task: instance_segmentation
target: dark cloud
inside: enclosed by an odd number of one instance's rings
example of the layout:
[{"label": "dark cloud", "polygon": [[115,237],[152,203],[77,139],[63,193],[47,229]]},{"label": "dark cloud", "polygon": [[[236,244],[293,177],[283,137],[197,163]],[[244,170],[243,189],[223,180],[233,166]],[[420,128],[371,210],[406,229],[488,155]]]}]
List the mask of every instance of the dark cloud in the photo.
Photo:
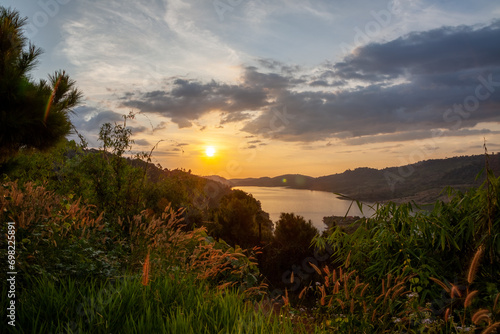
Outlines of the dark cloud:
[{"label": "dark cloud", "polygon": [[247,110],[258,110],[267,105],[268,91],[289,86],[287,78],[274,74],[266,74],[260,73],[253,67],[247,67],[243,76],[244,85],[228,85],[215,82],[203,83],[193,80],[173,79],[171,91],[152,91],[144,93],[136,93],[132,96],[128,95],[126,101],[122,102],[122,106],[138,108],[142,112],[148,112],[161,114],[171,118],[179,127],[190,127],[192,122],[208,112],[216,110],[227,113],[222,122],[232,122],[248,119]]},{"label": "dark cloud", "polygon": [[165,129],[167,127],[168,123],[163,121],[161,122],[156,126],[153,129],[153,131]]},{"label": "dark cloud", "polygon": [[434,129],[446,129],[455,134],[457,130],[470,128],[481,122],[498,122],[498,111],[500,107],[500,21],[482,27],[474,26],[445,27],[429,31],[412,33],[389,42],[369,44],[358,48],[338,63],[325,62],[310,75],[299,74],[304,70],[297,66],[289,66],[277,61],[266,59],[256,60],[261,68],[250,66],[244,68],[240,83],[231,85],[213,81],[207,82],[177,78],[169,78],[170,90],[128,93],[123,96],[122,106],[139,108],[141,112],[157,113],[168,117],[181,128],[191,126],[193,121],[212,111],[220,111],[221,123],[244,122],[243,130],[251,135],[281,140],[307,142],[332,138],[358,143],[428,138]]},{"label": "dark cloud", "polygon": [[231,113],[223,113],[221,116],[221,120],[220,125],[224,124],[234,122],[242,121],[251,118],[251,114],[250,113],[240,112],[235,112]]},{"label": "dark cloud", "polygon": [[479,68],[499,67],[500,43],[496,42],[500,40],[500,20],[486,27],[476,29],[470,26],[446,27],[424,32],[416,32],[386,43],[373,43],[356,49],[353,55],[349,56],[342,62],[337,63],[333,67],[336,76],[346,79],[361,79],[369,81],[381,81],[395,78],[399,76],[418,75],[433,75],[441,73],[455,73],[471,70],[475,71]]},{"label": "dark cloud", "polygon": [[279,71],[280,72],[287,75],[292,75],[300,71],[301,69],[302,68],[298,65],[287,65],[281,62],[271,59],[267,59],[259,58],[261,59],[257,59],[258,64],[262,67],[269,70]]},{"label": "dark cloud", "polygon": [[137,134],[143,132],[151,130],[151,129],[144,126],[138,126],[134,127],[130,126],[126,126],[132,131],[133,134]]},{"label": "dark cloud", "polygon": [[361,145],[371,143],[394,142],[399,142],[411,140],[423,140],[429,138],[435,139],[445,137],[452,137],[473,135],[477,135],[498,134],[488,129],[462,129],[454,131],[444,130],[433,130],[419,130],[385,134],[369,136],[357,137],[345,140],[345,143],[349,145]]},{"label": "dark cloud", "polygon": [[75,117],[71,119],[73,124],[78,130],[82,130],[91,132],[95,132],[95,130],[99,130],[102,125],[107,122],[111,123],[123,121],[123,117],[121,114],[108,110],[104,110],[87,106],[82,106],[75,108]]},{"label": "dark cloud", "polygon": [[257,61],[259,64],[261,66],[268,69],[275,70],[276,70],[282,67],[284,64],[278,61],[271,59],[267,59],[259,58],[261,59],[257,59]]},{"label": "dark cloud", "polygon": [[312,82],[309,85],[313,87],[317,86],[328,87],[329,85],[329,83],[327,81],[323,80],[316,80]]},{"label": "dark cloud", "polygon": [[151,146],[151,143],[148,141],[144,139],[134,139],[134,144],[144,146]]},{"label": "dark cloud", "polygon": [[[276,105],[286,106],[288,117],[279,117],[269,109],[245,125],[244,131],[266,137],[290,141],[310,141],[332,138],[359,137],[352,140],[366,142],[368,138],[375,140],[376,135],[386,134],[386,140],[391,140],[391,134],[403,141],[405,137],[414,139],[416,130],[422,131],[418,137],[429,136],[430,130],[438,128],[453,129],[472,127],[481,122],[498,122],[498,111],[500,107],[500,43],[500,23],[494,23],[487,27],[480,28],[468,27],[444,28],[426,32],[412,34],[387,43],[371,44],[357,49],[355,53],[336,64],[324,64],[324,74],[314,75],[318,79],[311,84],[328,87],[327,78],[346,82],[367,81],[367,85],[359,86],[348,85],[340,90],[316,92],[281,89],[275,96]],[[398,134],[409,132],[406,136]]]},{"label": "dark cloud", "polygon": [[342,80],[332,81],[330,81],[321,79],[319,80],[315,80],[309,83],[310,86],[313,87],[338,87],[342,86],[346,84],[346,82]]}]

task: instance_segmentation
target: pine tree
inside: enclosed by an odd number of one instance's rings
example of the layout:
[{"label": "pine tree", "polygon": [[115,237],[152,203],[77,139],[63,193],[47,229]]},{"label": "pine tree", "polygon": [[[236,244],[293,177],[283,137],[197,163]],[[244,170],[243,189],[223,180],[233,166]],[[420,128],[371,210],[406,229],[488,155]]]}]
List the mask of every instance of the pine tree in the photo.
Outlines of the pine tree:
[{"label": "pine tree", "polygon": [[28,73],[37,65],[37,59],[42,53],[41,49],[36,47],[27,40],[23,33],[22,29],[26,22],[27,18],[22,18],[17,11],[0,7],[0,163],[4,162],[18,152],[20,148],[27,148],[46,149],[53,146],[71,132],[72,128],[69,115],[82,98],[82,94],[75,87],[75,82],[63,71],[58,71],[53,75],[49,76],[49,80],[33,81]]}]

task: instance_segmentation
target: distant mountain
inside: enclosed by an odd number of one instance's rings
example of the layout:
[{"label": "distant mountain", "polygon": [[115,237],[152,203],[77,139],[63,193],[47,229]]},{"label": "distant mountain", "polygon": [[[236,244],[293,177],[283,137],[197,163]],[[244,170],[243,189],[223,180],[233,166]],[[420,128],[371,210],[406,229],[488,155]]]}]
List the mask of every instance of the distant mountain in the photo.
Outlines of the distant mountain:
[{"label": "distant mountain", "polygon": [[[379,169],[363,167],[341,173],[316,178],[297,174],[289,174],[272,177],[237,179],[231,179],[230,183],[234,186],[262,186],[271,187],[282,186],[295,189],[306,189],[340,193],[355,199],[365,201],[406,201],[413,200],[418,203],[430,203],[441,197],[447,197],[439,194],[445,187],[450,186],[456,189],[461,190],[480,185],[484,180],[484,175],[476,181],[476,176],[485,168],[485,155],[475,155],[422,161],[417,163],[404,166]],[[489,165],[496,175],[500,175],[500,154],[489,155]]]},{"label": "distant mountain", "polygon": [[313,177],[297,174],[287,174],[271,178],[269,177],[256,178],[238,179],[231,179],[230,181],[233,186],[259,186],[270,187],[283,186],[296,189],[310,189],[314,186],[315,182],[315,178]]},{"label": "distant mountain", "polygon": [[233,183],[232,182],[228,180],[223,177],[216,175],[211,175],[207,176],[202,176],[203,178],[217,182],[229,187],[232,187],[233,185]]}]

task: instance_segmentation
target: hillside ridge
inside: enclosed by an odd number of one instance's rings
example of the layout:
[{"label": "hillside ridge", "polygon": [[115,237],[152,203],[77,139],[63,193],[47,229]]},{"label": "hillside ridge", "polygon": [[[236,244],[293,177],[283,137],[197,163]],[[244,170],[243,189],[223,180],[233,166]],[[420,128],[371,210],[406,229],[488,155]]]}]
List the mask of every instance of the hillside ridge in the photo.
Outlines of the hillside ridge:
[{"label": "hillside ridge", "polygon": [[[339,193],[357,200],[375,202],[393,201],[400,202],[413,200],[418,203],[424,204],[433,202],[437,199],[446,199],[446,195],[442,194],[443,188],[450,187],[459,190],[464,190],[471,187],[480,185],[484,179],[484,174],[477,178],[485,166],[485,154],[481,155],[462,156],[440,159],[430,159],[403,166],[378,169],[367,167],[361,167],[340,173],[317,177],[298,174],[285,174],[273,177],[245,178],[227,180],[232,187],[243,186],[284,187],[295,189],[306,189]],[[488,155],[489,166],[496,175],[500,172],[500,156],[495,153]]]}]

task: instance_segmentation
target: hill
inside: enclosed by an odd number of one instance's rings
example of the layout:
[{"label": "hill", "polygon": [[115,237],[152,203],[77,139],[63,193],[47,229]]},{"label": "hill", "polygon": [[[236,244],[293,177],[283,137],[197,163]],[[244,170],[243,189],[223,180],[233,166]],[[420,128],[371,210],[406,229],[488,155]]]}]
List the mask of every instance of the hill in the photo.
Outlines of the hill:
[{"label": "hill", "polygon": [[[230,179],[232,186],[258,186],[273,187],[282,186],[295,189],[306,189],[339,193],[358,200],[374,202],[379,201],[391,201],[402,202],[412,200],[422,204],[434,202],[437,198],[443,198],[447,196],[440,194],[442,189],[448,186],[458,190],[464,190],[481,184],[484,180],[484,175],[476,180],[476,176],[485,168],[485,155],[474,155],[440,159],[427,160],[408,165],[381,169],[362,167],[336,174],[318,177],[316,178],[298,174],[289,174],[272,177],[237,179]],[[500,155],[493,154],[489,156],[489,167],[497,174],[500,170]]]}]

